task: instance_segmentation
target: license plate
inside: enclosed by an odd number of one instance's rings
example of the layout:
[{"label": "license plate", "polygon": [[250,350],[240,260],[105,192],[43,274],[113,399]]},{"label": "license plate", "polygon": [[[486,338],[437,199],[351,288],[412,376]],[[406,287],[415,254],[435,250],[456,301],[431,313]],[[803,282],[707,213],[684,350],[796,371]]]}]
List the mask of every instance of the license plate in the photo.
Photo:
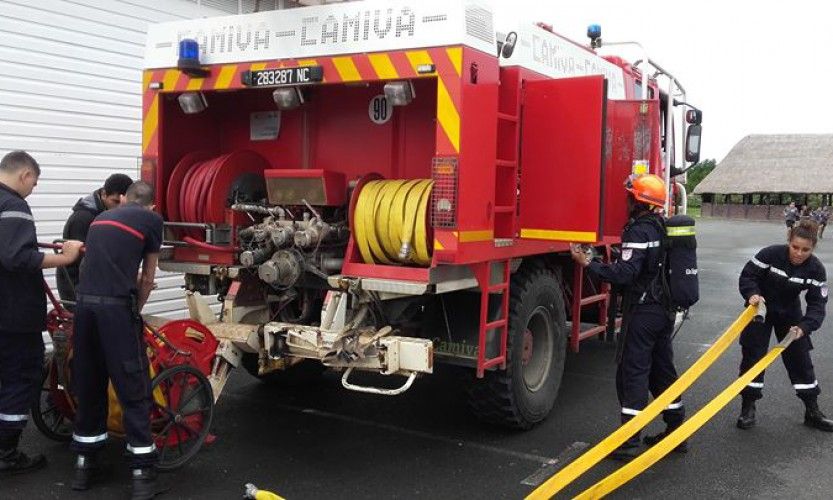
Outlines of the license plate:
[{"label": "license plate", "polygon": [[307,66],[303,67],[282,68],[250,71],[242,73],[241,78],[244,85],[253,87],[299,85],[320,82],[323,80],[323,67],[319,66]]}]

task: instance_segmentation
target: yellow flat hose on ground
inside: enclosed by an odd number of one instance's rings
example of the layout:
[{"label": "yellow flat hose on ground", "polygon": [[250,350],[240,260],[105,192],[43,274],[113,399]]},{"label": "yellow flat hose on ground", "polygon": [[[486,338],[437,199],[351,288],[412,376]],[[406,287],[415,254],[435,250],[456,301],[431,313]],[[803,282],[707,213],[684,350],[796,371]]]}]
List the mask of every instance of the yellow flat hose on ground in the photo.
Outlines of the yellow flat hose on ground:
[{"label": "yellow flat hose on ground", "polygon": [[581,500],[602,498],[638,475],[668,454],[681,443],[688,438],[723,408],[776,359],[780,356],[795,338],[795,334],[790,333],[782,342],[774,347],[758,362],[682,425],[669,435],[639,456],[604,479],[600,481],[576,497]]},{"label": "yellow flat hose on ground", "polygon": [[553,476],[530,493],[526,498],[537,500],[549,499],[603,459],[627,440],[647,425],[700,377],[735,340],[756,315],[758,310],[757,306],[748,306],[740,315],[702,356],[664,392],[650,403],[645,409],[606,438]]},{"label": "yellow flat hose on ground", "polygon": [[429,265],[431,260],[426,223],[427,207],[430,200],[432,181],[427,179],[414,180],[377,180],[368,182],[362,189],[357,200],[353,216],[355,237],[361,255],[365,263],[379,263],[388,264],[397,263],[415,264],[425,266]]}]

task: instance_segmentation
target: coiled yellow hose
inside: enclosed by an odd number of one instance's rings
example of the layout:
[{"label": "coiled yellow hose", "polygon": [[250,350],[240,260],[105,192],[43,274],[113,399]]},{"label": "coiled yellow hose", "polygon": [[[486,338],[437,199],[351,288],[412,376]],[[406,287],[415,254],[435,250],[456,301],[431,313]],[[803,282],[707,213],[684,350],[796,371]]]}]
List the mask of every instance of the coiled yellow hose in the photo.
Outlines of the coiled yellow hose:
[{"label": "coiled yellow hose", "polygon": [[414,264],[422,266],[430,265],[431,259],[426,218],[433,180],[428,179],[417,179],[413,180],[377,180],[368,182],[362,189],[357,200],[353,220],[354,237],[357,243],[364,262],[372,264],[376,263],[391,264],[397,263]]}]

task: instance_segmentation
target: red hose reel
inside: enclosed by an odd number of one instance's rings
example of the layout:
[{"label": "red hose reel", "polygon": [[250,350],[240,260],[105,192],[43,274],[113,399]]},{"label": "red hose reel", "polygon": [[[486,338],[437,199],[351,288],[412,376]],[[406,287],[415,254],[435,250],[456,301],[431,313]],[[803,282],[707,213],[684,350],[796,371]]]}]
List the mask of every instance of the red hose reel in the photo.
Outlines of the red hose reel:
[{"label": "red hose reel", "polygon": [[167,219],[172,222],[203,223],[226,223],[225,211],[228,206],[232,191],[241,179],[248,174],[263,177],[263,171],[271,167],[265,158],[253,151],[241,150],[217,156],[205,151],[188,153],[178,162],[169,179],[166,195],[166,209]]}]

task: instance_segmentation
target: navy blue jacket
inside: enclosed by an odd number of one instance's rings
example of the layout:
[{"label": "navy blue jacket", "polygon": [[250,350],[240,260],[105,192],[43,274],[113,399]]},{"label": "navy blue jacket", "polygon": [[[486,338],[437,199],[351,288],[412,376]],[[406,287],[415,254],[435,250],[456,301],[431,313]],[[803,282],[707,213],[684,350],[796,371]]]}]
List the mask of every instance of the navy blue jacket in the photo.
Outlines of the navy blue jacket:
[{"label": "navy blue jacket", "polygon": [[[70,240],[86,241],[90,225],[97,216],[106,210],[98,190],[91,194],[79,199],[72,209],[72,213],[64,225],[63,234],[63,239]],[[76,262],[65,267],[66,271],[59,270],[56,275],[57,286],[61,299],[69,301],[75,301],[75,289],[78,285],[80,262]]]},{"label": "navy blue jacket", "polygon": [[28,203],[15,191],[0,182],[0,331],[29,332],[40,332],[46,329],[46,299],[41,265],[45,255],[38,250],[34,220]]},{"label": "navy blue jacket", "polygon": [[662,292],[656,279],[660,269],[662,235],[661,231],[662,225],[660,216],[652,213],[646,213],[633,220],[625,227],[622,237],[622,254],[616,262],[610,264],[594,261],[589,265],[589,270],[602,280],[624,288],[624,293],[628,295],[633,304],[662,304]]},{"label": "navy blue jacket", "polygon": [[[803,264],[796,266],[792,265],[789,259],[789,249],[786,244],[768,246],[762,249],[744,266],[739,279],[739,291],[746,301],[753,295],[763,296],[766,303],[768,317],[779,317],[784,321],[796,321],[795,325],[799,327],[807,334],[819,329],[824,319],[828,292],[825,267],[815,255],[811,255]],[[805,300],[807,305],[806,312],[802,316],[800,293],[806,290]]]}]

